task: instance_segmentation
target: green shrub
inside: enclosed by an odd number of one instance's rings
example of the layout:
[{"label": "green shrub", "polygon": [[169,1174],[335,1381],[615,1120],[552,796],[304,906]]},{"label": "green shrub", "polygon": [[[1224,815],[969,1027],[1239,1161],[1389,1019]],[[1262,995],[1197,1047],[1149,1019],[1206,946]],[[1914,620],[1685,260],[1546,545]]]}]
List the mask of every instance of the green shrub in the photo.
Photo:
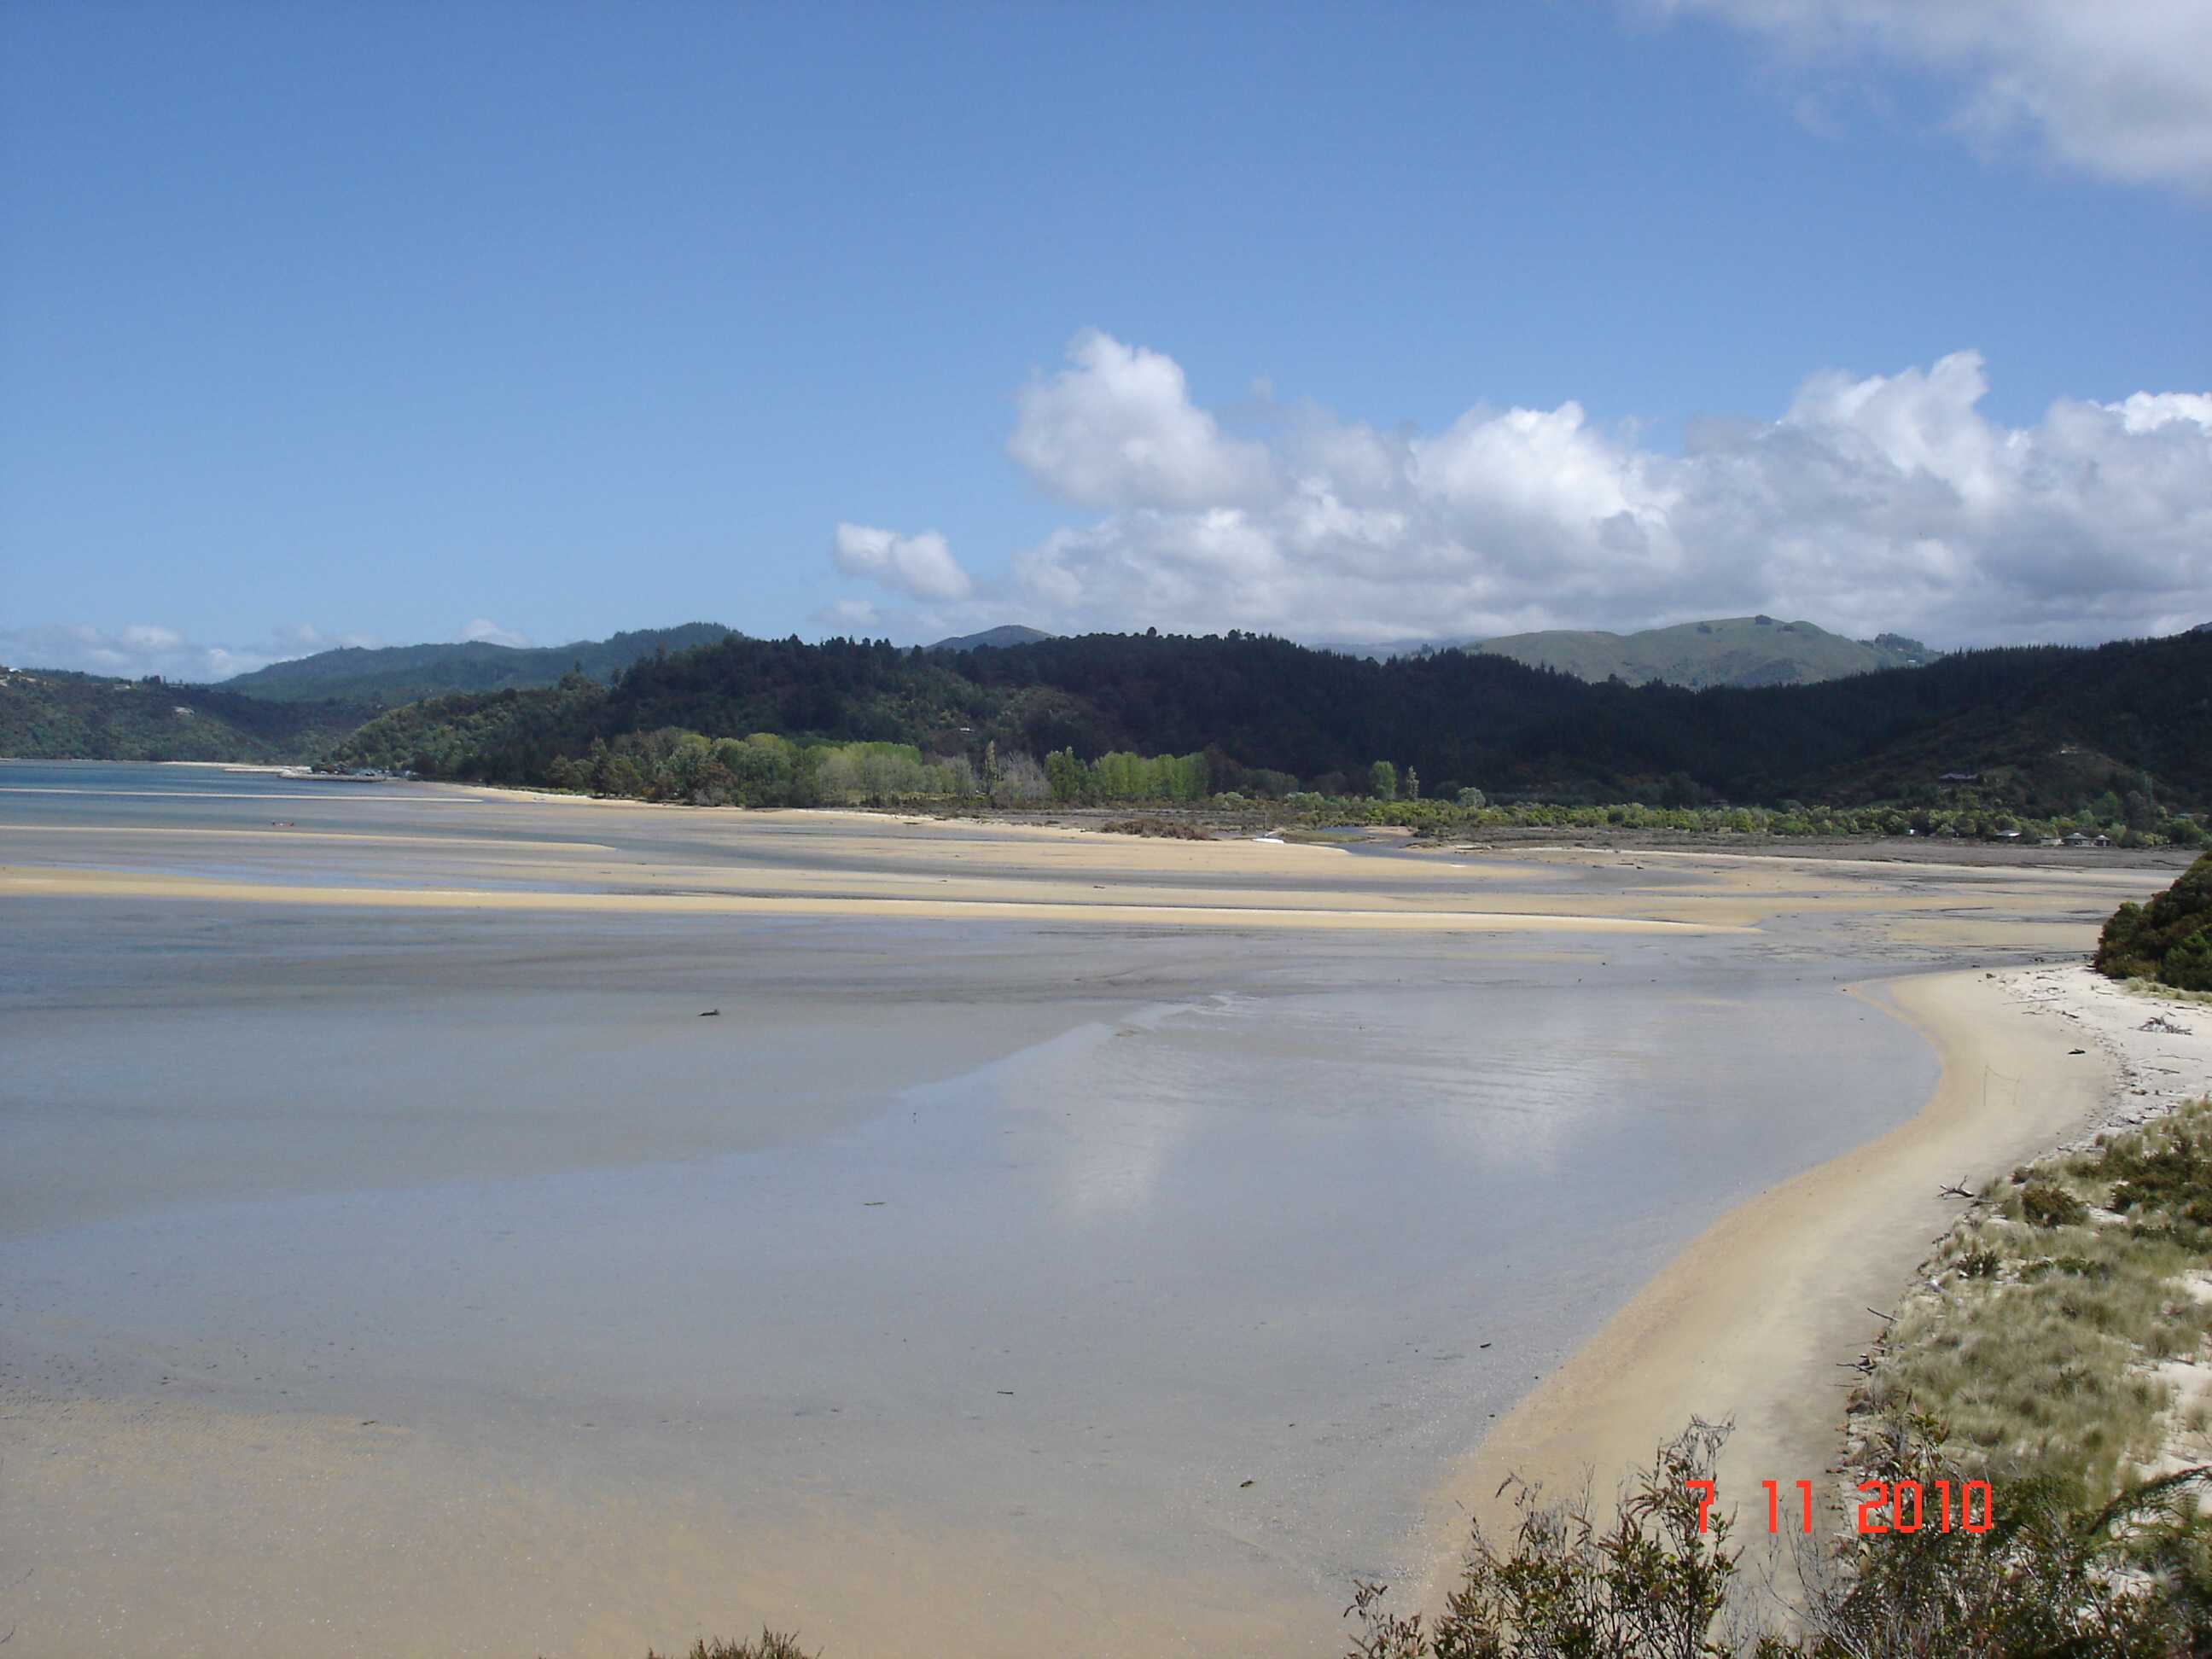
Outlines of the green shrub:
[{"label": "green shrub", "polygon": [[2105,923],[2093,966],[2114,978],[2149,977],[2177,988],[2212,991],[2212,853],[2201,855],[2167,890],[2146,904],[2124,903]]},{"label": "green shrub", "polygon": [[2201,928],[2168,951],[2159,975],[2163,981],[2179,989],[2212,991],[2212,927]]},{"label": "green shrub", "polygon": [[2081,1224],[2087,1218],[2087,1206],[2063,1188],[2048,1182],[2032,1182],[2020,1191],[2021,1212],[2033,1225],[2047,1228]]}]

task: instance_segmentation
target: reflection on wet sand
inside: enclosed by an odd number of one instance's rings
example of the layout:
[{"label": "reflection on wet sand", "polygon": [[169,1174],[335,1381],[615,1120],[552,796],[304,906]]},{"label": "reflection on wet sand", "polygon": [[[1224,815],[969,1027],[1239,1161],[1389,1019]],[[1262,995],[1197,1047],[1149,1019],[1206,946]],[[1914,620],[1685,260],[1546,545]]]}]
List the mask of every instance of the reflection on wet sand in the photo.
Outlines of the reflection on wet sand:
[{"label": "reflection on wet sand", "polygon": [[2067,878],[1691,859],[1656,872],[1587,852],[1450,860],[825,815],[687,812],[427,791],[264,805],[231,781],[194,795],[4,796],[7,915],[33,971],[0,991],[11,1158],[0,1171],[0,1386],[9,1418],[0,1559],[32,1570],[4,1608],[20,1651],[72,1651],[89,1629],[125,1650],[177,1640],[275,1653],[312,1627],[343,1650],[627,1654],[775,1619],[838,1653],[1333,1651],[1347,1578],[1423,1569],[1438,1479],[1717,1214],[1912,1118],[1936,1079],[1928,1045],[1839,987],[1945,959],[1899,926],[1971,902],[2020,933],[1998,950],[2065,949],[2087,907],[2164,884],[2160,872]]}]

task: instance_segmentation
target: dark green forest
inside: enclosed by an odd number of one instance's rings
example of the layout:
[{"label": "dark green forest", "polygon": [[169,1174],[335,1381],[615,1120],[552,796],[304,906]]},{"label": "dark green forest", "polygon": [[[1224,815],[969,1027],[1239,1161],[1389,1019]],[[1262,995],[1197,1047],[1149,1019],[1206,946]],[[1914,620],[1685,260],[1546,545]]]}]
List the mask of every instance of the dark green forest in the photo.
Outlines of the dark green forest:
[{"label": "dark green forest", "polygon": [[[550,689],[442,697],[371,720],[340,751],[349,763],[410,769],[432,777],[609,788],[605,758],[629,757],[642,773],[687,732],[709,744],[769,733],[802,750],[856,744],[906,745],[925,765],[963,762],[986,793],[1000,777],[1050,774],[1055,755],[1088,768],[1107,755],[1205,757],[1207,795],[1352,797],[1574,803],[1957,805],[2045,819],[2063,814],[2144,830],[2212,797],[2212,637],[2199,634],[2091,647],[2013,647],[1958,653],[1932,664],[1807,685],[1706,689],[1588,682],[1500,657],[1456,651],[1376,662],[1233,631],[1226,636],[1089,635],[958,653],[897,649],[885,641],[726,639],[636,661],[605,688],[575,676]],[[611,793],[657,793],[649,775],[636,789],[613,780]]]}]

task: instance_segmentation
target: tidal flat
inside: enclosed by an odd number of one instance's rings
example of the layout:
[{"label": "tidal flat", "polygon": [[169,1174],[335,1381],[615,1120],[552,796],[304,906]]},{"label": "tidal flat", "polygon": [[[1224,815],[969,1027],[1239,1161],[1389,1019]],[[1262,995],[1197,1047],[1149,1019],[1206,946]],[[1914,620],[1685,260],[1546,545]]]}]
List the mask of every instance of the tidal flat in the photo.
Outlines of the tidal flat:
[{"label": "tidal flat", "polygon": [[775,1621],[839,1654],[1336,1652],[1349,1580],[1431,1573],[1446,1474],[1723,1215],[1909,1123],[1936,1090],[1938,1049],[1856,986],[2083,950],[2111,908],[2172,878],[2152,860],[1968,867],[1524,848],[1495,854],[1133,840],[1022,824],[665,808],[419,786],[322,784],[210,769],[0,763],[0,895],[10,945],[0,986],[0,1621],[16,1651],[636,1654]]}]

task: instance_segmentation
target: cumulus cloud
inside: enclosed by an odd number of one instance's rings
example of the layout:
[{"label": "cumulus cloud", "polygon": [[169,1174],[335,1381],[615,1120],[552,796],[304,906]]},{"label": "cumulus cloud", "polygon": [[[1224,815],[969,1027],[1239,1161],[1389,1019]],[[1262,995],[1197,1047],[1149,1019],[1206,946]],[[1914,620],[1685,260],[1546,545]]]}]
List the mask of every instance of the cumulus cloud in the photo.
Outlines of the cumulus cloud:
[{"label": "cumulus cloud", "polygon": [[923,600],[955,601],[967,598],[974,587],[970,577],[953,556],[944,537],[933,531],[907,537],[890,530],[842,522],[835,528],[832,551],[836,567],[848,574],[866,577],[886,587]]},{"label": "cumulus cloud", "polygon": [[1991,146],[2028,133],[2060,162],[2087,173],[2125,181],[2174,183],[2197,192],[2212,192],[2212,8],[2201,0],[1644,0],[1663,15],[1706,15],[1757,33],[1799,61],[1826,64],[1858,56],[1884,58],[1939,76],[1959,88],[1952,125],[1976,143]]},{"label": "cumulus cloud", "polygon": [[1018,423],[1007,447],[1013,459],[1048,490],[1074,504],[1106,507],[1149,503],[1197,507],[1265,495],[1273,484],[1268,455],[1261,447],[1224,436],[1214,417],[1190,403],[1182,367],[1164,354],[1124,344],[1095,329],[1076,336],[1066,352],[1069,367],[1050,380],[1037,379],[1021,394]]},{"label": "cumulus cloud", "polygon": [[[1550,410],[1474,408],[1437,433],[1387,432],[1303,407],[1267,443],[1226,437],[1169,358],[1085,333],[1045,407],[1025,401],[1012,449],[1046,488],[1112,509],[1015,555],[1011,592],[985,597],[1048,627],[1262,629],[1311,639],[1494,635],[1548,627],[1628,628],[1760,610],[1863,635],[1897,629],[1945,643],[2036,639],[2078,640],[2169,631],[2212,617],[2212,396],[2142,392],[2112,403],[2059,400],[2033,427],[2002,427],[1982,415],[1987,369],[1970,350],[1888,375],[1817,374],[1804,382],[1778,418],[1699,422],[1680,454],[1655,451],[1596,424],[1574,402]],[[1122,446],[1091,434],[1146,433],[1141,463],[1115,469]]]},{"label": "cumulus cloud", "polygon": [[458,636],[461,642],[483,642],[514,647],[527,647],[532,642],[527,634],[503,628],[493,620],[480,617],[472,619],[464,626]]}]

